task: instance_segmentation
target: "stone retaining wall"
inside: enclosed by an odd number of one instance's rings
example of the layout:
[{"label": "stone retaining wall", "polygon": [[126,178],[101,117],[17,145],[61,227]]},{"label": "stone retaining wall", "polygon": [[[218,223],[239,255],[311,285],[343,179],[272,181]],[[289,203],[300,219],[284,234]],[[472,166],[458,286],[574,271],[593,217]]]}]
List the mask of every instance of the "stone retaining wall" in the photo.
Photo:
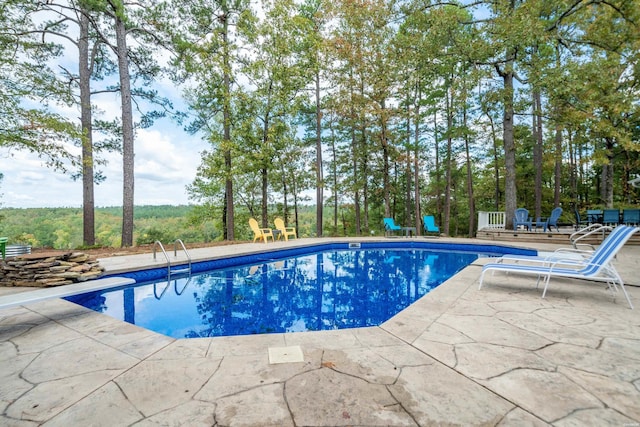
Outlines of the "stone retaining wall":
[{"label": "stone retaining wall", "polygon": [[95,258],[83,253],[73,252],[61,253],[40,253],[24,255],[9,259],[0,264],[0,286],[50,287],[70,284],[99,278],[104,270]]}]

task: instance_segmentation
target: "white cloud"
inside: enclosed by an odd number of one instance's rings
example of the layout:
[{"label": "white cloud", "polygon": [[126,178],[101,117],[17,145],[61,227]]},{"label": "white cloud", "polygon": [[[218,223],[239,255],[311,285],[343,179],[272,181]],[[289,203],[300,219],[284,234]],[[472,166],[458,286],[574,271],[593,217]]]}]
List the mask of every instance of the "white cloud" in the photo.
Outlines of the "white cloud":
[{"label": "white cloud", "polygon": [[26,170],[24,171],[20,171],[18,170],[15,176],[15,182],[20,185],[25,185],[41,183],[46,182],[47,178],[46,174],[38,172]]},{"label": "white cloud", "polygon": [[10,191],[8,194],[8,198],[12,199],[13,200],[17,200],[21,201],[25,203],[33,203],[35,199],[31,196],[26,194],[21,194]]},{"label": "white cloud", "polygon": [[[206,144],[197,136],[188,135],[171,123],[159,123],[157,128],[146,129],[138,132],[135,143],[135,176],[134,199],[136,205],[159,204],[189,204],[185,186],[193,181],[197,168],[200,163],[200,152],[206,148]],[[68,176],[48,169],[42,160],[32,153],[0,149],[0,172],[4,173],[4,178],[0,183],[0,202],[2,207],[80,207],[82,203],[82,181],[74,181]],[[94,188],[95,206],[122,206],[122,159],[119,153],[108,153],[103,156],[108,160],[108,165],[100,167],[107,180]]]}]

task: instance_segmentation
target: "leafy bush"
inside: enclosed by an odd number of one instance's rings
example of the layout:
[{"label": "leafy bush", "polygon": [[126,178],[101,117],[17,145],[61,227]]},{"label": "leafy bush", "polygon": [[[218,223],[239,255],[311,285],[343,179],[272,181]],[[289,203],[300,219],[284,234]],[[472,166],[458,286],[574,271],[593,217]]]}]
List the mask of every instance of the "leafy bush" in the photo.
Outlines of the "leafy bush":
[{"label": "leafy bush", "polygon": [[153,226],[142,231],[137,235],[136,245],[153,244],[156,240],[164,243],[172,242],[176,239],[175,234],[169,231],[162,230]]}]

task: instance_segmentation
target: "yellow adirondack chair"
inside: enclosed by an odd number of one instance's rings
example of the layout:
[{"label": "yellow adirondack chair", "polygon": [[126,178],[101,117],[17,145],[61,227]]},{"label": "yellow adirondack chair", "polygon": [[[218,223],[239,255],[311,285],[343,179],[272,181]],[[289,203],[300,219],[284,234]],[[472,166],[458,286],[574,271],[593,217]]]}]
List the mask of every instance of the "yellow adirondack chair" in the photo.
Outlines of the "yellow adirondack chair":
[{"label": "yellow adirondack chair", "polygon": [[289,236],[291,236],[297,239],[297,235],[295,227],[286,227],[282,218],[278,217],[274,219],[274,223],[276,228],[279,232],[279,234],[278,238],[280,238],[280,236],[284,236],[285,241],[288,241]]},{"label": "yellow adirondack chair", "polygon": [[260,228],[258,221],[253,218],[249,218],[249,224],[254,234],[254,237],[253,241],[255,244],[256,240],[263,240],[266,244],[268,237],[271,237],[272,241],[275,241],[272,229],[268,228]]}]

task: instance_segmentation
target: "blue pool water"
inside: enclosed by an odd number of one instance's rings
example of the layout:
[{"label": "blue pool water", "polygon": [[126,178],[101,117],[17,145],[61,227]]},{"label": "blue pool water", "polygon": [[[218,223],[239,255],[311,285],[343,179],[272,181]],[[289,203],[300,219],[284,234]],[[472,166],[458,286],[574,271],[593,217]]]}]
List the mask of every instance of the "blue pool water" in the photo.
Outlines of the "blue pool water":
[{"label": "blue pool water", "polygon": [[405,308],[476,259],[478,253],[396,248],[398,249],[329,250],[229,267],[167,282],[166,278],[121,289],[107,290],[69,297],[71,301],[105,314],[175,338],[186,338],[337,329],[379,325]]}]

